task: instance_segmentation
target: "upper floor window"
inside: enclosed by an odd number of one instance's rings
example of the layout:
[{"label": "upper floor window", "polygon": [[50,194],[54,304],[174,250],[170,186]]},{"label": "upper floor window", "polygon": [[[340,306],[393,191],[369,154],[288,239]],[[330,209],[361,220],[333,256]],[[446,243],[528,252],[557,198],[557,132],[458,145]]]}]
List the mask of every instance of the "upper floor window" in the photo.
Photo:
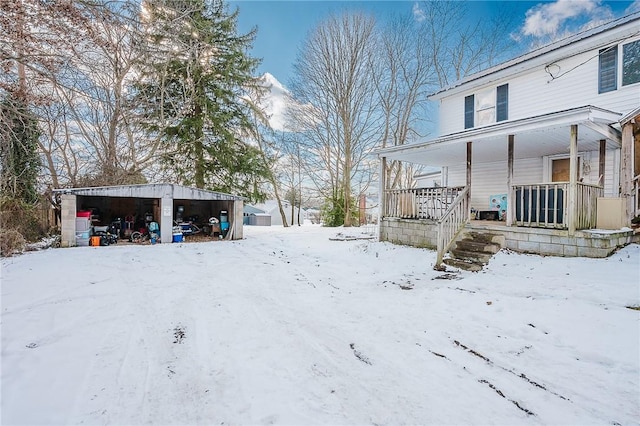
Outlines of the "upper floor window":
[{"label": "upper floor window", "polygon": [[497,122],[504,121],[508,119],[508,83],[497,87],[496,92],[497,90],[497,113],[496,120]]},{"label": "upper floor window", "polygon": [[623,45],[622,77],[622,86],[640,82],[640,40],[636,40],[636,41]]},{"label": "upper floor window", "polygon": [[622,60],[620,65],[618,61],[619,51],[619,46],[615,45],[599,51],[598,93],[604,93],[616,90],[618,87],[618,73],[621,72],[621,86],[624,86],[640,82],[640,39],[623,45],[622,44],[621,53]]},{"label": "upper floor window", "polygon": [[472,128],[474,127],[474,103],[475,105],[474,95],[470,95],[465,97],[465,113],[464,117],[465,123],[465,129]]},{"label": "upper floor window", "polygon": [[611,91],[616,90],[617,86],[617,46],[613,46],[599,51],[599,78],[598,83],[599,93],[605,93]]},{"label": "upper floor window", "polygon": [[508,84],[495,88],[487,89],[465,97],[465,129],[491,124],[508,119]]}]

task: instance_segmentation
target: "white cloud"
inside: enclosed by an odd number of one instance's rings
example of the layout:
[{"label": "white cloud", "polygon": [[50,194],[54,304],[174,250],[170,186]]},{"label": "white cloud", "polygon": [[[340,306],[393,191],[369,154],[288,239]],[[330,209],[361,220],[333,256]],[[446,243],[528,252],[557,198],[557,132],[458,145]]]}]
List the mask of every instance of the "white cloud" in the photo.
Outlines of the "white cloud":
[{"label": "white cloud", "polygon": [[269,86],[269,91],[260,102],[260,106],[262,107],[269,118],[269,122],[272,128],[277,131],[283,131],[287,132],[292,131],[293,125],[289,116],[291,112],[302,111],[306,110],[311,111],[314,109],[308,104],[304,105],[299,103],[292,97],[290,92],[283,84],[278,81],[276,77],[269,73],[265,73],[262,77],[266,86]]},{"label": "white cloud", "polygon": [[[601,23],[613,17],[611,10],[608,6],[602,5],[600,0],[584,0],[580,1],[572,0],[557,0],[550,3],[542,3],[535,6],[527,11],[525,21],[521,31],[523,35],[539,38],[549,38],[554,39],[568,31],[572,32],[580,28],[590,27],[597,23]],[[576,28],[568,28],[574,26]]]},{"label": "white cloud", "polygon": [[635,0],[634,2],[625,9],[625,15],[627,15],[635,12],[639,12],[640,10],[640,0]]},{"label": "white cloud", "polygon": [[286,126],[286,112],[288,101],[290,98],[288,90],[272,75],[270,73],[266,73],[263,77],[266,84],[270,86],[269,92],[262,102],[262,106],[265,110],[269,117],[269,121],[272,128],[279,131],[284,130]]},{"label": "white cloud", "polygon": [[416,2],[413,6],[412,10],[414,18],[417,22],[421,22],[425,20],[426,19],[425,12],[421,9],[420,4]]}]

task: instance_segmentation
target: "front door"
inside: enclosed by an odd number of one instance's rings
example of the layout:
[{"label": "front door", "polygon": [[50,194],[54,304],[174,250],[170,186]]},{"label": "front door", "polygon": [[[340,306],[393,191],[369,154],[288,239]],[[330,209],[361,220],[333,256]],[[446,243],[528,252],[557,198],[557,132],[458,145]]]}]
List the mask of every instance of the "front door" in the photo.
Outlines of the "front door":
[{"label": "front door", "polygon": [[[565,158],[561,159],[552,160],[552,182],[570,182],[570,158]],[[580,158],[578,158],[578,166],[576,172],[578,175],[579,178],[578,170],[580,170]]]}]

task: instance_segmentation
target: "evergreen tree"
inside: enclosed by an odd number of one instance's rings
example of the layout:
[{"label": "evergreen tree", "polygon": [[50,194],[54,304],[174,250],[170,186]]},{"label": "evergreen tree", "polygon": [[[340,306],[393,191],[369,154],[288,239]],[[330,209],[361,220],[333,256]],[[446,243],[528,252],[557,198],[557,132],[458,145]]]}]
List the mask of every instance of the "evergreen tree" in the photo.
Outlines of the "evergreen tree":
[{"label": "evergreen tree", "polygon": [[162,148],[162,165],[181,183],[198,187],[239,194],[254,198],[267,172],[257,147],[247,142],[248,136],[256,132],[251,116],[253,106],[251,93],[264,90],[254,74],[259,61],[249,56],[247,52],[255,36],[255,30],[245,35],[237,35],[237,10],[231,14],[222,0],[146,0],[142,6],[142,17],[144,30],[142,46],[146,50],[136,99],[144,126],[151,135],[157,138]]},{"label": "evergreen tree", "polygon": [[0,104],[0,135],[1,189],[3,195],[25,203],[29,205],[36,203],[38,199],[37,179],[40,162],[38,154],[38,139],[40,135],[36,119],[23,101],[9,95]]}]

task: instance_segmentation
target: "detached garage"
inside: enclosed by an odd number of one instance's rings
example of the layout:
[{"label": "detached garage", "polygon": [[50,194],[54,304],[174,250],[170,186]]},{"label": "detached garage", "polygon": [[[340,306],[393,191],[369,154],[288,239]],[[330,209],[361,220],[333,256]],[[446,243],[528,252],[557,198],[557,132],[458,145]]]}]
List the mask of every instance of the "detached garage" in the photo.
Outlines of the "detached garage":
[{"label": "detached garage", "polygon": [[76,227],[78,212],[90,212],[92,225],[108,225],[118,222],[135,227],[139,223],[147,221],[151,218],[160,225],[160,242],[172,242],[172,229],[178,223],[186,219],[198,225],[206,225],[211,217],[219,219],[226,214],[229,223],[226,239],[243,239],[243,197],[174,184],[146,184],[142,185],[133,185],[64,189],[54,190],[61,195],[61,243],[63,247],[76,246]]}]

